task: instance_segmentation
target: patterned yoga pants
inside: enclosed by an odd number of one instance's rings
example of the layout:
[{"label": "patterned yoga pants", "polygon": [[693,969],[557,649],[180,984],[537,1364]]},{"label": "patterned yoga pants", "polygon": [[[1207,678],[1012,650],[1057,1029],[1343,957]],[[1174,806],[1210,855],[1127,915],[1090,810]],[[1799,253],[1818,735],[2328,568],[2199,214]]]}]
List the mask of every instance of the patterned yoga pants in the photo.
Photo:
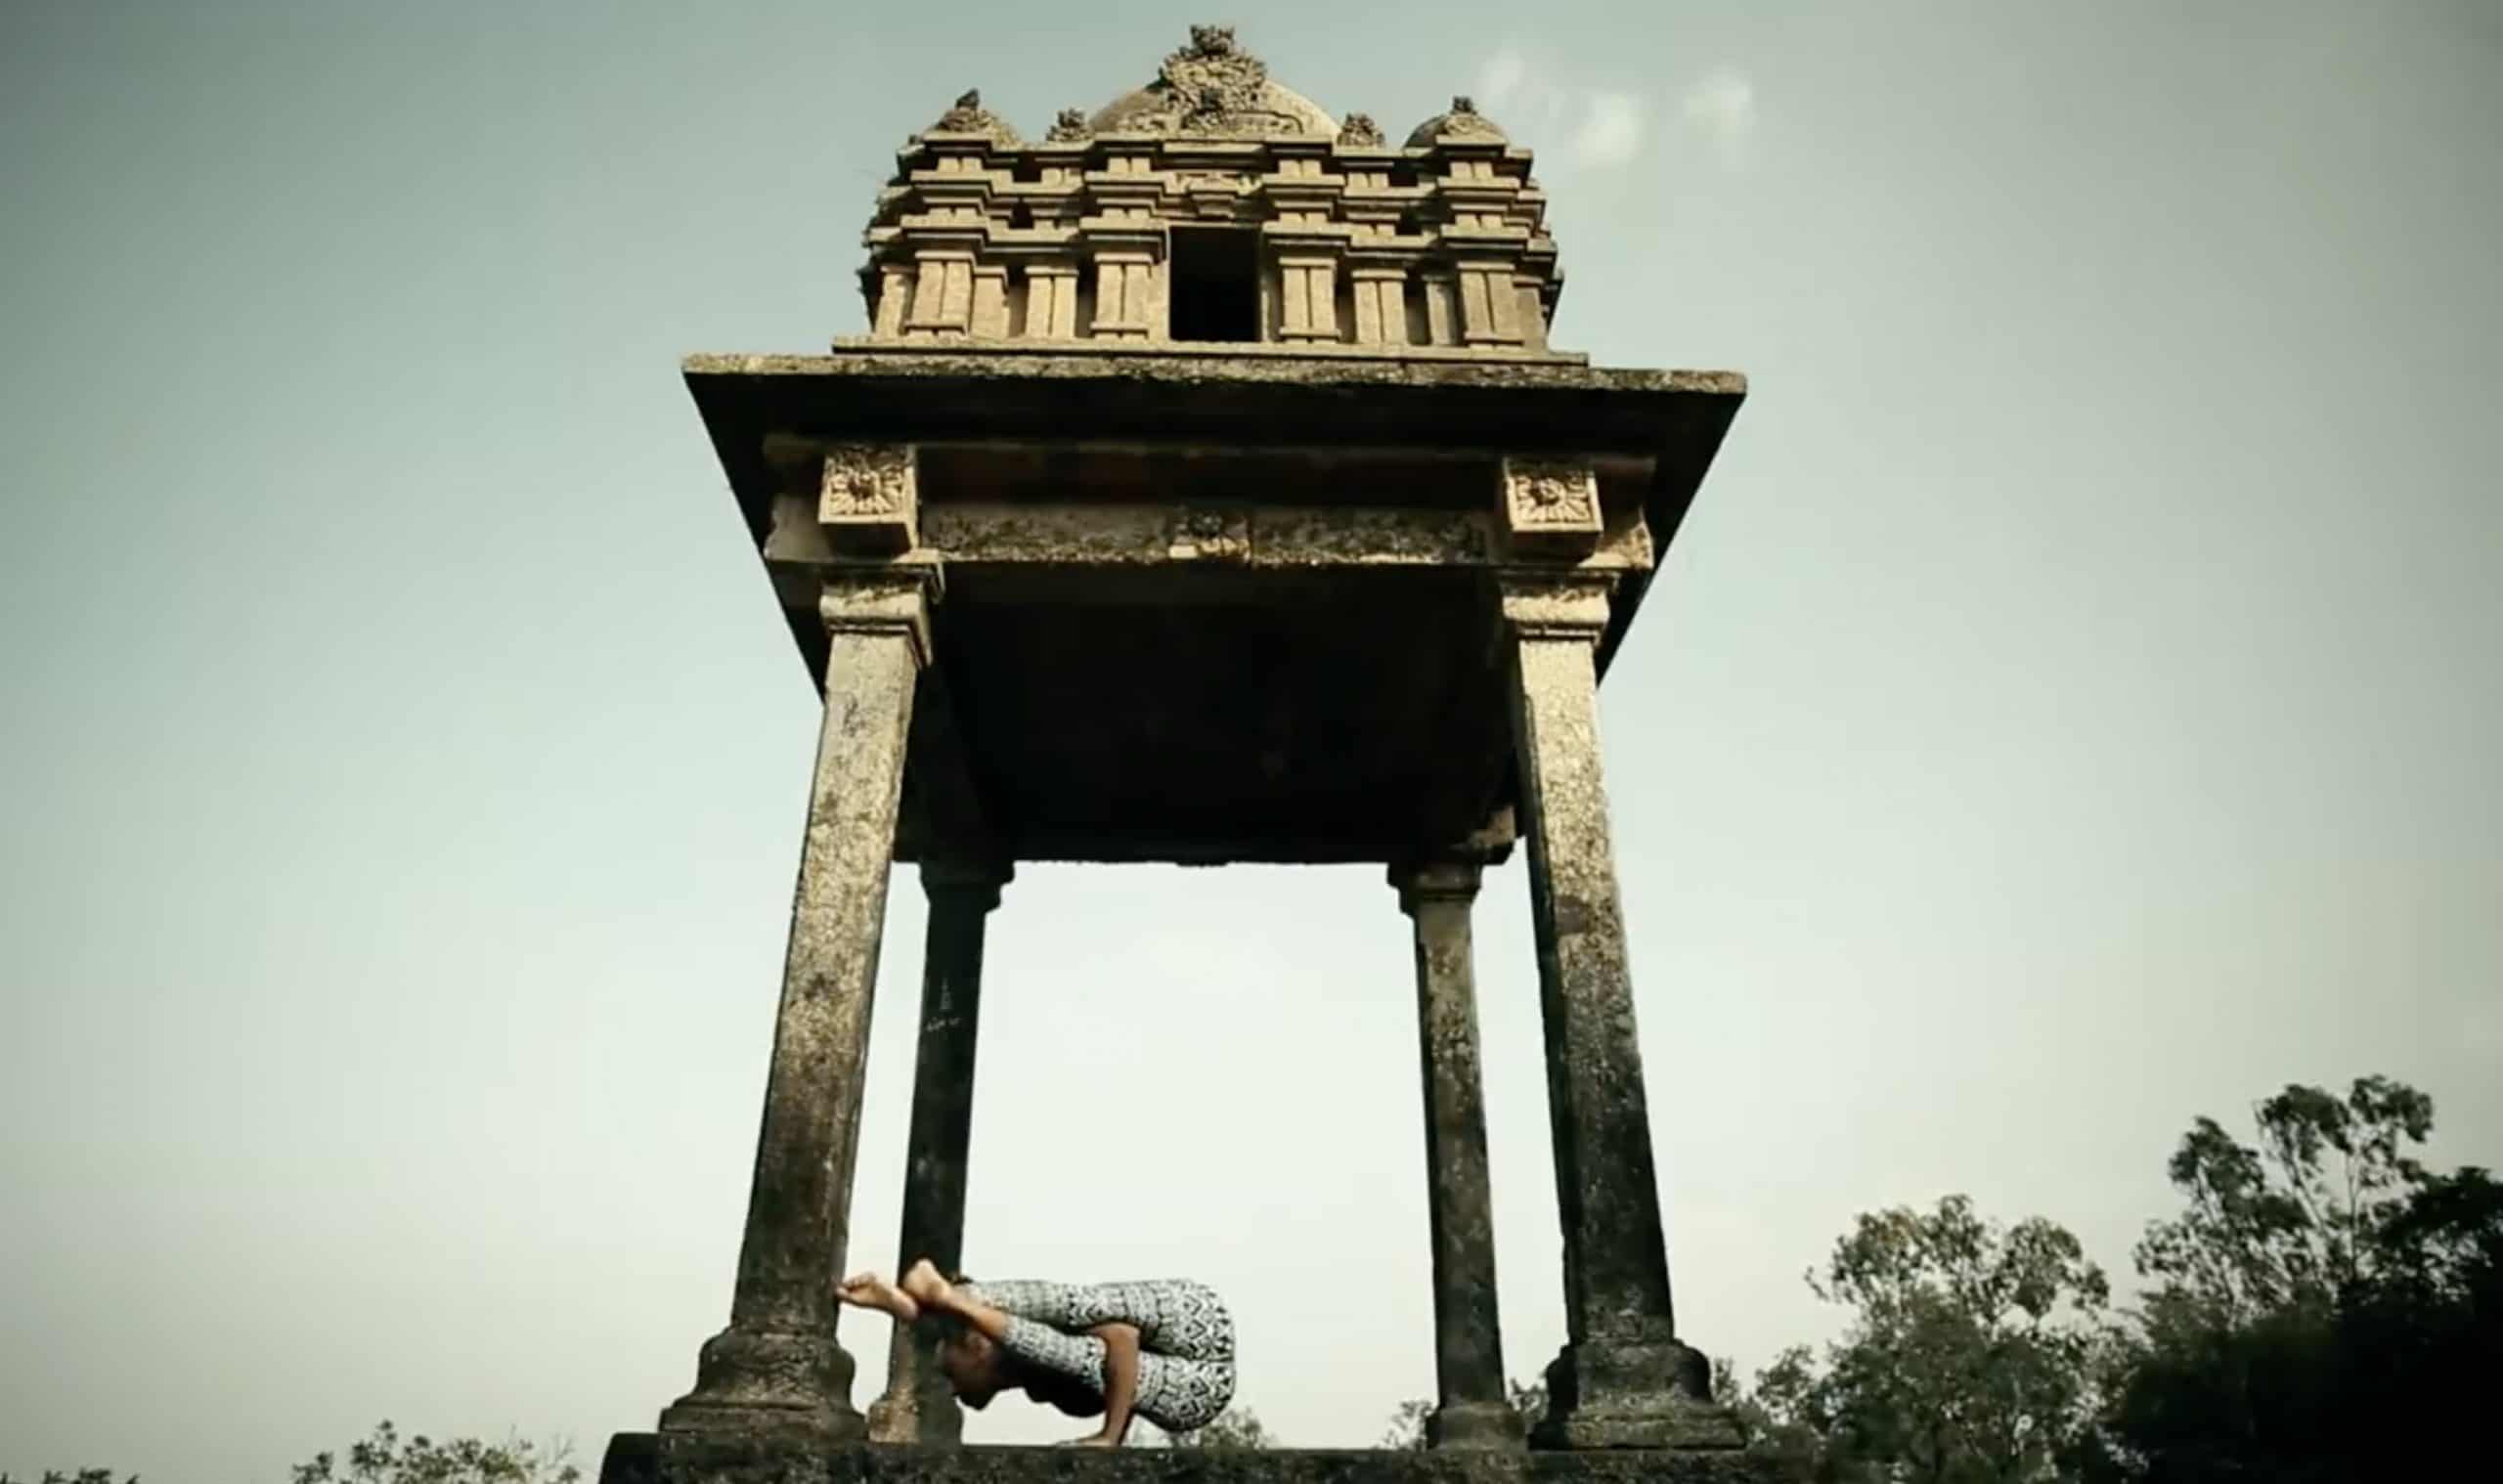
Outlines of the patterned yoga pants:
[{"label": "patterned yoga pants", "polygon": [[1002,1347],[1020,1360],[1043,1371],[1076,1379],[1101,1395],[1105,1388],[1106,1343],[1084,1331],[1096,1326],[1122,1322],[1139,1330],[1139,1372],[1135,1412],[1168,1433],[1195,1430],[1215,1419],[1232,1399],[1236,1378],[1233,1322],[1221,1300],[1205,1286],[1181,1279],[1089,1285],[1013,1280],[962,1284],[961,1290],[1010,1317]]}]

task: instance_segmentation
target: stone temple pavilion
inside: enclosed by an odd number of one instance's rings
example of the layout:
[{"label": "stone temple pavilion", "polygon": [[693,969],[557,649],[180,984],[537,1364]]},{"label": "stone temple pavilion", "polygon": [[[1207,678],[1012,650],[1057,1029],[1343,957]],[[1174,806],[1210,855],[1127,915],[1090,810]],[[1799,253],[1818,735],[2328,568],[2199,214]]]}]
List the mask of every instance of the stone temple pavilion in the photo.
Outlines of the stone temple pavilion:
[{"label": "stone temple pavilion", "polygon": [[[1604,369],[1550,344],[1564,285],[1530,153],[1466,100],[1395,136],[1361,112],[1336,116],[1279,82],[1228,28],[1196,25],[1146,85],[1028,138],[968,92],[904,146],[868,224],[859,281],[870,329],[819,355],[692,355],[682,371],[824,711],[740,1258],[726,1327],[702,1344],[692,1389],[609,1450],[608,1480],[1022,1478],[1766,1478],[1677,1328],[1600,750],[1598,692],[1745,391],[1737,373]],[[896,1335],[887,1395],[859,1411],[830,1288],[846,1267],[866,1043],[892,865],[914,864],[930,902],[900,1249],[951,1265],[960,1251],[985,923],[1019,861],[1378,863],[1414,938],[1438,1389],[1426,1451],[1403,1455],[959,1449],[959,1412],[913,1335]],[[1569,1336],[1547,1370],[1552,1409],[1526,1434],[1506,1400],[1472,983],[1471,915],[1482,869],[1520,843],[1528,853]]]}]

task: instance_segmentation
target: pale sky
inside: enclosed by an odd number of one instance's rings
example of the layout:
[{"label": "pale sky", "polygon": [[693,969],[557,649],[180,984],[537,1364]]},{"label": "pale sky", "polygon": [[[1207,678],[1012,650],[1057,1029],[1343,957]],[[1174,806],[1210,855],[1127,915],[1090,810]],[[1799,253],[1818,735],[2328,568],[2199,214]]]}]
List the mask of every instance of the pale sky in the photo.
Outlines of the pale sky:
[{"label": "pale sky", "polygon": [[[1231,21],[1289,85],[1399,135],[1463,92],[1537,150],[1569,282],[1555,338],[1608,365],[1743,370],[1753,390],[1605,688],[1608,764],[1682,1331],[1746,1369],[1836,1326],[1799,1281],[1858,1210],[1969,1191],[1992,1214],[2067,1222],[2120,1278],[2180,1129],[2288,1082],[2393,1073],[2438,1099],[2437,1158],[2503,1163],[2503,5],[2454,4],[1325,4],[785,5],[3,4],[0,24],[0,756],[12,807],[0,883],[0,1470],[101,1464],[197,1484],[262,1484],[384,1417],[431,1433],[571,1434],[585,1462],[682,1392],[729,1299],[816,722],[813,698],[676,368],[687,351],[807,351],[860,327],[857,235],[898,145],[968,86],[1028,130],[1145,82],[1193,19]],[[1421,1111],[1406,926],[1377,870],[1028,868],[993,918],[965,1260],[977,1275],[1204,1277],[1238,1308],[1245,1400],[1291,1442],[1360,1445],[1432,1380]],[[1530,1376],[1562,1337],[1556,1228],[1522,867],[1481,899],[1478,959],[1508,1365]],[[923,909],[910,875],[894,890],[854,1217],[856,1262],[893,1263]],[[973,1421],[975,1439],[1053,1439],[1073,1424],[1006,1401]],[[885,1325],[847,1322],[863,1408],[883,1384]]]}]

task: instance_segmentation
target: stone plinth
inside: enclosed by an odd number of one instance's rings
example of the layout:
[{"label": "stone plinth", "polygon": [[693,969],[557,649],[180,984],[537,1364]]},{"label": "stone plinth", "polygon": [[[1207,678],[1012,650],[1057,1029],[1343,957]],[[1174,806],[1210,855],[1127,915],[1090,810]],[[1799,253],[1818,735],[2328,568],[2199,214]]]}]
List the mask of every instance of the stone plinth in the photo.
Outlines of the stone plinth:
[{"label": "stone plinth", "polygon": [[603,1462],[598,1484],[1770,1484],[1797,1477],[1777,1457],[1752,1451],[1528,1453],[1478,1450],[1407,1451],[1125,1449],[1116,1451],[1043,1447],[851,1446],[829,1450],[749,1441],[631,1433],[616,1435]]}]

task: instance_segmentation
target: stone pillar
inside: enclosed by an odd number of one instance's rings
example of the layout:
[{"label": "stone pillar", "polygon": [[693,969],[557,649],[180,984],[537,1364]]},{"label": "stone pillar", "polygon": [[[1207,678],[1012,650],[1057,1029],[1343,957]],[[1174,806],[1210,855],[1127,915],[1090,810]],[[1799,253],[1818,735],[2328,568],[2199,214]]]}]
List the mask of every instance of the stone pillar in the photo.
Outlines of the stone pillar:
[{"label": "stone pillar", "polygon": [[695,1388],[661,1414],[664,1432],[787,1433],[842,1440],[861,1437],[864,1423],[850,1399],[855,1361],[836,1341],[833,1286],[845,1264],[866,1047],[910,715],[918,673],[928,654],[927,595],[919,577],[884,573],[828,582],[819,606],[830,640],[821,733],[730,1323],[701,1348]]},{"label": "stone pillar", "polygon": [[1425,1103],[1438,1398],[1425,1427],[1428,1447],[1519,1449],[1524,1441],[1520,1419],[1509,1402],[1502,1351],[1471,951],[1471,912],[1482,869],[1477,859],[1448,858],[1391,869],[1390,879],[1413,925]]},{"label": "stone pillar", "polygon": [[[920,877],[929,901],[920,1024],[897,1266],[926,1257],[945,1273],[960,1269],[982,966],[987,919],[1012,870],[1006,866],[924,862]],[[889,1390],[868,1412],[870,1437],[877,1442],[955,1444],[961,1439],[962,1416],[935,1359],[936,1336],[924,1327],[896,1326],[891,1343]]]},{"label": "stone pillar", "polygon": [[1550,1447],[1731,1448],[1740,1443],[1734,1419],[1709,1404],[1708,1363],[1676,1337],[1662,1222],[1602,768],[1595,660],[1608,615],[1606,582],[1557,571],[1503,579],[1502,607],[1514,660],[1513,715],[1539,965],[1556,1176],[1561,1224],[1568,1342],[1547,1371],[1551,1410],[1533,1439]]}]

